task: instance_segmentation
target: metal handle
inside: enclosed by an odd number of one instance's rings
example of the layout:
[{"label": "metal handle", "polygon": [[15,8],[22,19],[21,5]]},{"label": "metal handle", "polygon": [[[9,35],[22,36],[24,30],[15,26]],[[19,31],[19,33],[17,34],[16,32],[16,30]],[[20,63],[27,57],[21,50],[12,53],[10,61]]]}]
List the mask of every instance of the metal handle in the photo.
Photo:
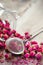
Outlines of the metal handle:
[{"label": "metal handle", "polygon": [[40,28],[36,31],[32,33],[32,37],[28,40],[31,40],[40,34],[43,33],[43,27]]}]

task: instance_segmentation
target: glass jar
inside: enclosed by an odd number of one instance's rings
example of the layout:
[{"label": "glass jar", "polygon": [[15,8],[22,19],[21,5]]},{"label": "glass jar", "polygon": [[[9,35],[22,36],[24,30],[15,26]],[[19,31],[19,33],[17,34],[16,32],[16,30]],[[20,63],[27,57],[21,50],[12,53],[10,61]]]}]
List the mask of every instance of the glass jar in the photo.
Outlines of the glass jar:
[{"label": "glass jar", "polygon": [[[12,0],[6,1],[8,0],[4,1],[6,0],[2,1],[2,0],[0,2],[0,18],[3,20],[7,19],[9,21],[11,28],[15,29],[16,27],[16,23],[18,22],[16,22],[18,18],[22,15],[24,15],[22,14],[26,11],[30,4],[30,1],[28,0]],[[10,6],[9,4],[10,2]]]},{"label": "glass jar", "polygon": [[[10,22],[10,27],[13,29],[17,28],[16,27],[16,19],[17,21],[16,17],[16,13],[11,12],[8,10],[4,10],[4,8],[2,9],[1,7],[0,10],[1,8],[0,13],[0,17],[4,22],[4,20],[8,20],[9,24]],[[2,12],[1,13],[1,11],[2,11]]]}]

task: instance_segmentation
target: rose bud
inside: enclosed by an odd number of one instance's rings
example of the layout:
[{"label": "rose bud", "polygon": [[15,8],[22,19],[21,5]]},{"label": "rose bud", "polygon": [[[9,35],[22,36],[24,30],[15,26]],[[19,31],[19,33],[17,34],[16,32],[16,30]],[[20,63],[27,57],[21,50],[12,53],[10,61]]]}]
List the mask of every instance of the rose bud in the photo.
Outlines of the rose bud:
[{"label": "rose bud", "polygon": [[38,44],[34,44],[33,46],[32,44],[32,50],[33,50],[37,51],[39,47],[39,45]]},{"label": "rose bud", "polygon": [[33,49],[31,45],[28,49],[28,51],[31,51],[29,52],[33,51]]},{"label": "rose bud", "polygon": [[30,34],[27,32],[23,33],[25,34],[25,38],[28,39],[30,38]]},{"label": "rose bud", "polygon": [[30,57],[35,57],[35,51],[31,51],[30,53]]},{"label": "rose bud", "polygon": [[42,49],[42,54],[43,52],[43,47]]},{"label": "rose bud", "polygon": [[33,50],[37,50],[36,51],[39,49],[39,45],[37,44],[33,45],[32,46]]},{"label": "rose bud", "polygon": [[9,38],[10,37],[6,34],[4,34],[4,38],[5,40]]},{"label": "rose bud", "polygon": [[25,35],[26,40],[27,39],[30,39],[30,36],[29,35]]},{"label": "rose bud", "polygon": [[29,40],[27,43],[26,41],[25,47],[28,48],[29,48],[31,44]]},{"label": "rose bud", "polygon": [[15,37],[20,37],[20,34],[19,33],[15,33]]},{"label": "rose bud", "polygon": [[8,20],[5,20],[6,25],[9,27],[10,23],[9,24]]},{"label": "rose bud", "polygon": [[43,57],[42,56],[41,52],[36,52],[38,53],[34,56],[39,60]]},{"label": "rose bud", "polygon": [[28,50],[25,49],[24,52],[25,54],[28,53]]},{"label": "rose bud", "polygon": [[9,57],[9,55],[7,54],[5,54],[5,58],[8,59]]},{"label": "rose bud", "polygon": [[37,44],[39,43],[35,41],[31,41],[31,44]]},{"label": "rose bud", "polygon": [[43,54],[43,45],[40,45],[40,47]]},{"label": "rose bud", "polygon": [[11,31],[13,35],[14,34],[16,33],[16,30],[13,30]]},{"label": "rose bud", "polygon": [[42,47],[39,47],[38,50],[38,52],[42,52]]},{"label": "rose bud", "polygon": [[20,35],[19,38],[21,39],[25,39],[23,38],[25,37]]},{"label": "rose bud", "polygon": [[10,59],[11,61],[12,57],[11,53],[6,53],[5,56],[5,58],[9,60]]},{"label": "rose bud", "polygon": [[23,33],[26,35],[30,33],[28,32]]},{"label": "rose bud", "polygon": [[29,58],[30,54],[29,56],[29,53],[27,53],[23,56],[26,58]]},{"label": "rose bud", "polygon": [[7,31],[4,27],[3,32],[3,33],[7,33]]}]

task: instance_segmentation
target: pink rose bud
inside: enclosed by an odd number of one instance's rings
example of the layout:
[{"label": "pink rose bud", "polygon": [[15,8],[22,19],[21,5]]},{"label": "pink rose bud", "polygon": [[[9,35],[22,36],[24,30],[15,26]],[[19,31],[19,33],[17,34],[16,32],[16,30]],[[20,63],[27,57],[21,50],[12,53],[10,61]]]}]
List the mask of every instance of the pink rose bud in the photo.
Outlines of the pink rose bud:
[{"label": "pink rose bud", "polygon": [[4,27],[3,32],[3,33],[7,33],[7,31]]},{"label": "pink rose bud", "polygon": [[32,44],[32,49],[35,50],[37,50],[35,46],[33,45]]},{"label": "pink rose bud", "polygon": [[28,51],[31,51],[29,52],[33,51],[33,49],[31,45],[28,49]]},{"label": "pink rose bud", "polygon": [[15,33],[15,37],[20,37],[20,34],[19,33]]},{"label": "pink rose bud", "polygon": [[25,39],[23,38],[25,37],[20,35],[19,38],[21,39]]},{"label": "pink rose bud", "polygon": [[28,50],[24,50],[24,53],[28,53]]},{"label": "pink rose bud", "polygon": [[33,50],[38,50],[39,46],[38,44],[34,44],[36,45],[32,45]]},{"label": "pink rose bud", "polygon": [[9,38],[10,37],[6,34],[4,34],[4,38],[5,40]]},{"label": "pink rose bud", "polygon": [[31,44],[29,40],[27,43],[26,41],[25,47],[28,48],[29,48]]},{"label": "pink rose bud", "polygon": [[26,32],[24,33],[25,35],[29,34],[30,36],[29,32]]},{"label": "pink rose bud", "polygon": [[35,41],[31,41],[31,44],[37,44],[39,43]]},{"label": "pink rose bud", "polygon": [[23,56],[26,58],[29,58],[30,54],[29,56],[29,53],[27,53]]},{"label": "pink rose bud", "polygon": [[39,60],[43,57],[42,56],[41,52],[37,52],[37,54],[35,55],[38,60]]},{"label": "pink rose bud", "polygon": [[30,34],[27,32],[23,33],[25,34],[25,38],[28,39],[30,38]]},{"label": "pink rose bud", "polygon": [[5,54],[5,58],[8,59],[9,57],[9,55],[7,54]]},{"label": "pink rose bud", "polygon": [[8,20],[5,20],[5,22],[8,26],[9,28],[10,22],[9,24]]},{"label": "pink rose bud", "polygon": [[30,53],[30,57],[34,57],[35,55],[35,51],[31,51]]},{"label": "pink rose bud", "polygon": [[43,54],[43,45],[40,45],[40,47]]},{"label": "pink rose bud", "polygon": [[27,39],[30,39],[30,36],[29,35],[25,35],[26,40]]},{"label": "pink rose bud", "polygon": [[42,47],[39,47],[38,50],[38,52],[42,52]]},{"label": "pink rose bud", "polygon": [[11,31],[13,35],[14,32],[15,35],[16,31],[17,30],[13,30]]}]

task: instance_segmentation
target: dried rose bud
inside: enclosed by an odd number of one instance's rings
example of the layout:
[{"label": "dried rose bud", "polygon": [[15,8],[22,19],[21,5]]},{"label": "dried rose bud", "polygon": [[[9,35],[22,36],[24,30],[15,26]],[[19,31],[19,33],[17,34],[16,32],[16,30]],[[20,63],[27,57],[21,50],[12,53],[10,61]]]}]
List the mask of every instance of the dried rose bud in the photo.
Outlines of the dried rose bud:
[{"label": "dried rose bud", "polygon": [[23,33],[25,34],[25,38],[28,39],[30,38],[30,34],[27,32]]},{"label": "dried rose bud", "polygon": [[30,36],[29,35],[25,35],[26,40],[27,39],[30,39]]},{"label": "dried rose bud", "polygon": [[29,34],[30,36],[29,32],[26,32],[24,33],[25,35]]},{"label": "dried rose bud", "polygon": [[37,51],[39,49],[39,45],[37,44],[33,45],[32,44],[32,49]]},{"label": "dried rose bud", "polygon": [[7,20],[5,20],[5,23],[9,25],[10,25],[9,21]]},{"label": "dried rose bud", "polygon": [[31,41],[31,44],[38,44],[38,42],[36,41]]},{"label": "dried rose bud", "polygon": [[24,54],[28,53],[28,50],[24,50]]},{"label": "dried rose bud", "polygon": [[7,31],[8,36],[11,36],[12,34],[12,32],[11,31]]},{"label": "dried rose bud", "polygon": [[12,59],[12,57],[11,53],[6,53],[5,55],[5,59],[10,60]]},{"label": "dried rose bud", "polygon": [[38,52],[42,52],[42,47],[39,47],[38,50]]},{"label": "dried rose bud", "polygon": [[6,34],[4,34],[4,38],[5,40],[9,38],[10,37]]},{"label": "dried rose bud", "polygon": [[4,27],[3,29],[3,33],[7,33],[7,31]]},{"label": "dried rose bud", "polygon": [[19,38],[21,39],[25,39],[23,38],[25,37],[20,35]]},{"label": "dried rose bud", "polygon": [[33,51],[33,49],[31,45],[28,49],[28,51],[31,51],[29,52]]},{"label": "dried rose bud", "polygon": [[31,51],[30,53],[30,57],[35,57],[35,51]]},{"label": "dried rose bud", "polygon": [[43,45],[40,45],[41,51],[43,54]]},{"label": "dried rose bud", "polygon": [[27,52],[24,56],[25,58],[29,58],[30,54],[28,53]]},{"label": "dried rose bud", "polygon": [[15,37],[20,37],[20,34],[19,33],[15,33]]},{"label": "dried rose bud", "polygon": [[29,40],[27,43],[26,41],[25,47],[28,48],[29,48],[31,44]]},{"label": "dried rose bud", "polygon": [[5,54],[5,58],[8,59],[9,57],[9,55],[7,54]]},{"label": "dried rose bud", "polygon": [[11,31],[13,35],[14,34],[16,33],[16,30],[13,30]]},{"label": "dried rose bud", "polygon": [[43,57],[42,56],[41,52],[36,52],[38,53],[34,56],[39,60]]}]

